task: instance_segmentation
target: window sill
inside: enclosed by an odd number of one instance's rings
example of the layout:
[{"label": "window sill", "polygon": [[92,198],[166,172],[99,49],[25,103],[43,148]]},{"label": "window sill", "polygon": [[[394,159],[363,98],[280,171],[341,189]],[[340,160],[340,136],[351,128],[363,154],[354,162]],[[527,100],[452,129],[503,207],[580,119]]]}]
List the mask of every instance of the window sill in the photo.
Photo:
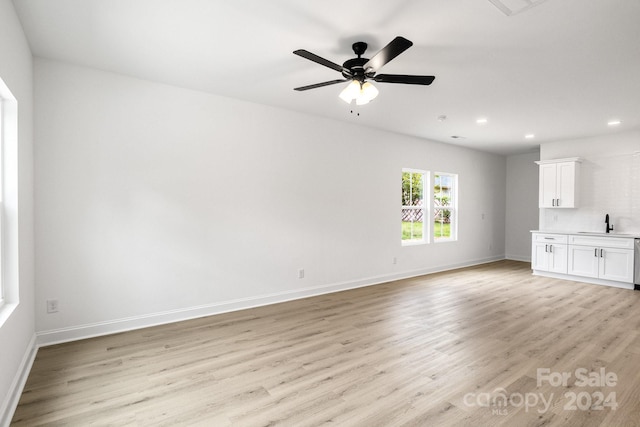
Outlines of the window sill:
[{"label": "window sill", "polygon": [[429,243],[425,240],[414,240],[410,241],[403,241],[401,242],[402,246],[415,246],[428,244]]},{"label": "window sill", "polygon": [[0,329],[9,318],[15,309],[19,305],[16,303],[6,303],[1,306],[0,307]]},{"label": "window sill", "polygon": [[439,239],[434,239],[434,243],[435,243],[454,242],[458,240],[455,238],[441,238]]}]

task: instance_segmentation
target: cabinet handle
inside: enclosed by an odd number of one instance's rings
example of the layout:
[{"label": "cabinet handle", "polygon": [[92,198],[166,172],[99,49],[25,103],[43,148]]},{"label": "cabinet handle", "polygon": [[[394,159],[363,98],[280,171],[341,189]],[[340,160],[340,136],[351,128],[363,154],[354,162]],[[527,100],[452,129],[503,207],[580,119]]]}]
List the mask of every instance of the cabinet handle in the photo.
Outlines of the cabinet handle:
[{"label": "cabinet handle", "polygon": [[553,245],[549,245],[549,252],[552,253],[554,252],[552,250],[553,246]]},{"label": "cabinet handle", "polygon": [[594,256],[597,257],[598,257],[598,252],[597,254],[598,250],[596,247],[595,250]]},{"label": "cabinet handle", "polygon": [[559,207],[560,205],[560,199],[556,199],[556,206]]},{"label": "cabinet handle", "polygon": [[603,249],[600,249],[600,256],[602,259],[603,255]]},{"label": "cabinet handle", "polygon": [[548,252],[548,244],[545,244],[545,252]]},{"label": "cabinet handle", "polygon": [[552,199],[552,206],[555,207],[555,199]]}]

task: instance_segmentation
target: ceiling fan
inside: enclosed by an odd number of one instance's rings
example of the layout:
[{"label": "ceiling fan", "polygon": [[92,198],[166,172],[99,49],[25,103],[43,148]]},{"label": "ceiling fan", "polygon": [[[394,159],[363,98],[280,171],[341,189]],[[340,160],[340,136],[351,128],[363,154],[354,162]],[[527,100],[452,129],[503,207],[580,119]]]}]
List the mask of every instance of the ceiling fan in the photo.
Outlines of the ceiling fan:
[{"label": "ceiling fan", "polygon": [[425,76],[390,74],[376,74],[379,69],[412,46],[412,42],[399,35],[370,59],[362,57],[368,46],[366,42],[356,42],[351,46],[357,57],[350,59],[339,65],[303,49],[296,50],[292,53],[342,73],[343,79],[338,79],[295,88],[296,91],[302,91],[350,81],[352,82],[341,92],[340,98],[350,104],[355,98],[357,106],[366,104],[377,96],[378,90],[371,84],[369,80],[381,83],[393,83],[419,85],[430,85],[436,77],[432,76]]}]

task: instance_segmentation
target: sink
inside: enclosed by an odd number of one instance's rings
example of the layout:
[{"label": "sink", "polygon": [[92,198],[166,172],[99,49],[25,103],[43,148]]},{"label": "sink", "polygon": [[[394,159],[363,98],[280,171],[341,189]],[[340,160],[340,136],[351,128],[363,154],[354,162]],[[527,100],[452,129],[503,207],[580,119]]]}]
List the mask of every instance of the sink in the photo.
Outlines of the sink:
[{"label": "sink", "polygon": [[621,233],[613,233],[597,232],[583,231],[579,231],[578,234],[600,235],[605,236],[609,236],[613,237],[620,236],[632,236],[635,234]]}]

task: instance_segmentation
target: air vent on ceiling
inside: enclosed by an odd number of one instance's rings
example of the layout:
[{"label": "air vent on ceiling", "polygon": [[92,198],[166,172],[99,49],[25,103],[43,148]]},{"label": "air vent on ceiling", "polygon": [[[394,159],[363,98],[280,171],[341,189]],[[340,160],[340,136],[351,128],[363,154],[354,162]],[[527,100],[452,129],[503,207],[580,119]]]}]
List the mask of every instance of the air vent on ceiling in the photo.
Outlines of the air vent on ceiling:
[{"label": "air vent on ceiling", "polygon": [[522,12],[540,4],[546,0],[488,0],[507,16],[511,16]]}]

